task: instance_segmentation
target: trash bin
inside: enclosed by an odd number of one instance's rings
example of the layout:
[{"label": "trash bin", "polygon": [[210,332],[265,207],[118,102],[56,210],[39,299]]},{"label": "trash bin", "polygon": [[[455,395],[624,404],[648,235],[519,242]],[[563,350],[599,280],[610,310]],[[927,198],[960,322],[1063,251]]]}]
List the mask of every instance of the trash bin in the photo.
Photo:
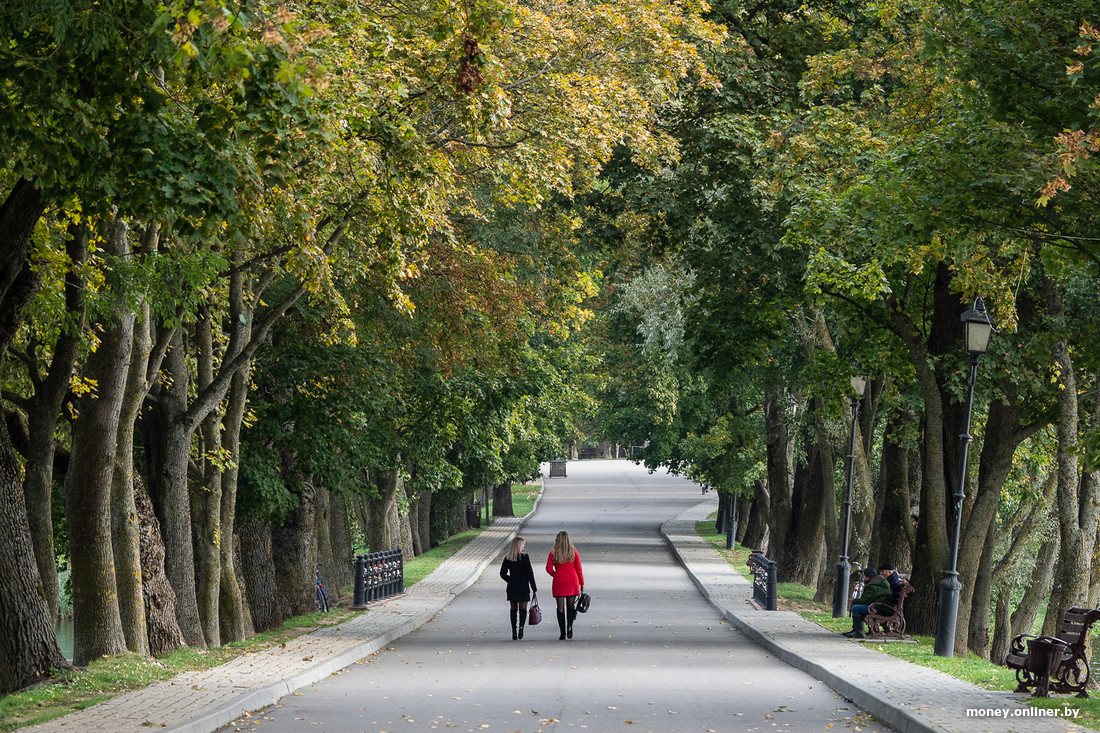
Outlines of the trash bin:
[{"label": "trash bin", "polygon": [[1036,678],[1037,684],[1033,697],[1048,697],[1050,677],[1055,675],[1061,663],[1063,653],[1068,646],[1064,641],[1050,637],[1039,637],[1028,641],[1028,658],[1027,662],[1028,670]]}]

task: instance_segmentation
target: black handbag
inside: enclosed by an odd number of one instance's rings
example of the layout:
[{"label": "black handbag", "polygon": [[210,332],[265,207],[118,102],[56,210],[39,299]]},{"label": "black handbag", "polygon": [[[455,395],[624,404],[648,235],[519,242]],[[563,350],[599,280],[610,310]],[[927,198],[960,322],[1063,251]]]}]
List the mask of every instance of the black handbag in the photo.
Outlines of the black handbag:
[{"label": "black handbag", "polygon": [[576,609],[578,613],[585,613],[589,610],[591,599],[589,593],[582,592],[579,597],[576,603]]},{"label": "black handbag", "polygon": [[542,621],[542,614],[537,599],[537,593],[533,595],[532,601],[529,607],[528,616],[528,625],[532,626],[537,625]]}]

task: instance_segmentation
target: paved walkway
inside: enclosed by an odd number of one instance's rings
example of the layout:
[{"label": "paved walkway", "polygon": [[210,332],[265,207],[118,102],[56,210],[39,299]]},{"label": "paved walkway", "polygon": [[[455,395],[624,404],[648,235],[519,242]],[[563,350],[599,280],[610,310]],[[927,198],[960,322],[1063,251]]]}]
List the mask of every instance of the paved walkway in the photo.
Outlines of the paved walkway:
[{"label": "paved walkway", "polygon": [[[95,733],[100,731],[114,733],[162,728],[175,733],[208,733],[250,711],[264,707],[363,658],[427,622],[461,592],[472,585],[524,523],[525,519],[500,519],[403,596],[379,604],[346,623],[310,633],[280,647],[253,654],[204,672],[187,673],[38,726],[35,731]],[[1020,695],[987,691],[938,672],[904,662],[834,634],[792,612],[761,612],[750,605],[751,584],[737,573],[693,529],[717,507],[713,498],[666,522],[661,530],[700,590],[723,615],[778,658],[809,673],[901,733],[944,731],[960,733],[1052,733],[1056,731],[1086,731],[1059,718],[1037,717]],[[1074,698],[1063,699],[1066,710],[1075,707]]]}]

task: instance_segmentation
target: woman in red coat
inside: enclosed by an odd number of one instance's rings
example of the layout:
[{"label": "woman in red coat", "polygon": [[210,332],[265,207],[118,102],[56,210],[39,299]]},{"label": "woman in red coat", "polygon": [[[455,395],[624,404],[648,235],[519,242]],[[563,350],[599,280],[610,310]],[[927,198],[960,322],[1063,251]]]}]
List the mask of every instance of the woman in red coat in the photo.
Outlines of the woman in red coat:
[{"label": "woman in red coat", "polygon": [[584,578],[579,554],[565,531],[560,531],[556,536],[554,547],[547,560],[546,571],[553,577],[552,592],[557,604],[557,618],[560,631],[560,640],[573,637],[573,624],[577,614],[575,604],[577,598],[584,588]]}]

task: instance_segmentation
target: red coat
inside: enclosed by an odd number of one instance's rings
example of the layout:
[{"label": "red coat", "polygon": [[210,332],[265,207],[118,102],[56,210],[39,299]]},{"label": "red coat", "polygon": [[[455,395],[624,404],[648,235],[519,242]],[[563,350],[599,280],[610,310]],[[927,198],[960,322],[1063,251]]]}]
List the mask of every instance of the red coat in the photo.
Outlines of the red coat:
[{"label": "red coat", "polygon": [[547,573],[553,576],[552,587],[552,597],[571,596],[576,596],[580,594],[580,590],[584,583],[583,571],[578,551],[576,553],[573,561],[560,565],[554,565],[553,551],[548,556],[546,567]]}]

